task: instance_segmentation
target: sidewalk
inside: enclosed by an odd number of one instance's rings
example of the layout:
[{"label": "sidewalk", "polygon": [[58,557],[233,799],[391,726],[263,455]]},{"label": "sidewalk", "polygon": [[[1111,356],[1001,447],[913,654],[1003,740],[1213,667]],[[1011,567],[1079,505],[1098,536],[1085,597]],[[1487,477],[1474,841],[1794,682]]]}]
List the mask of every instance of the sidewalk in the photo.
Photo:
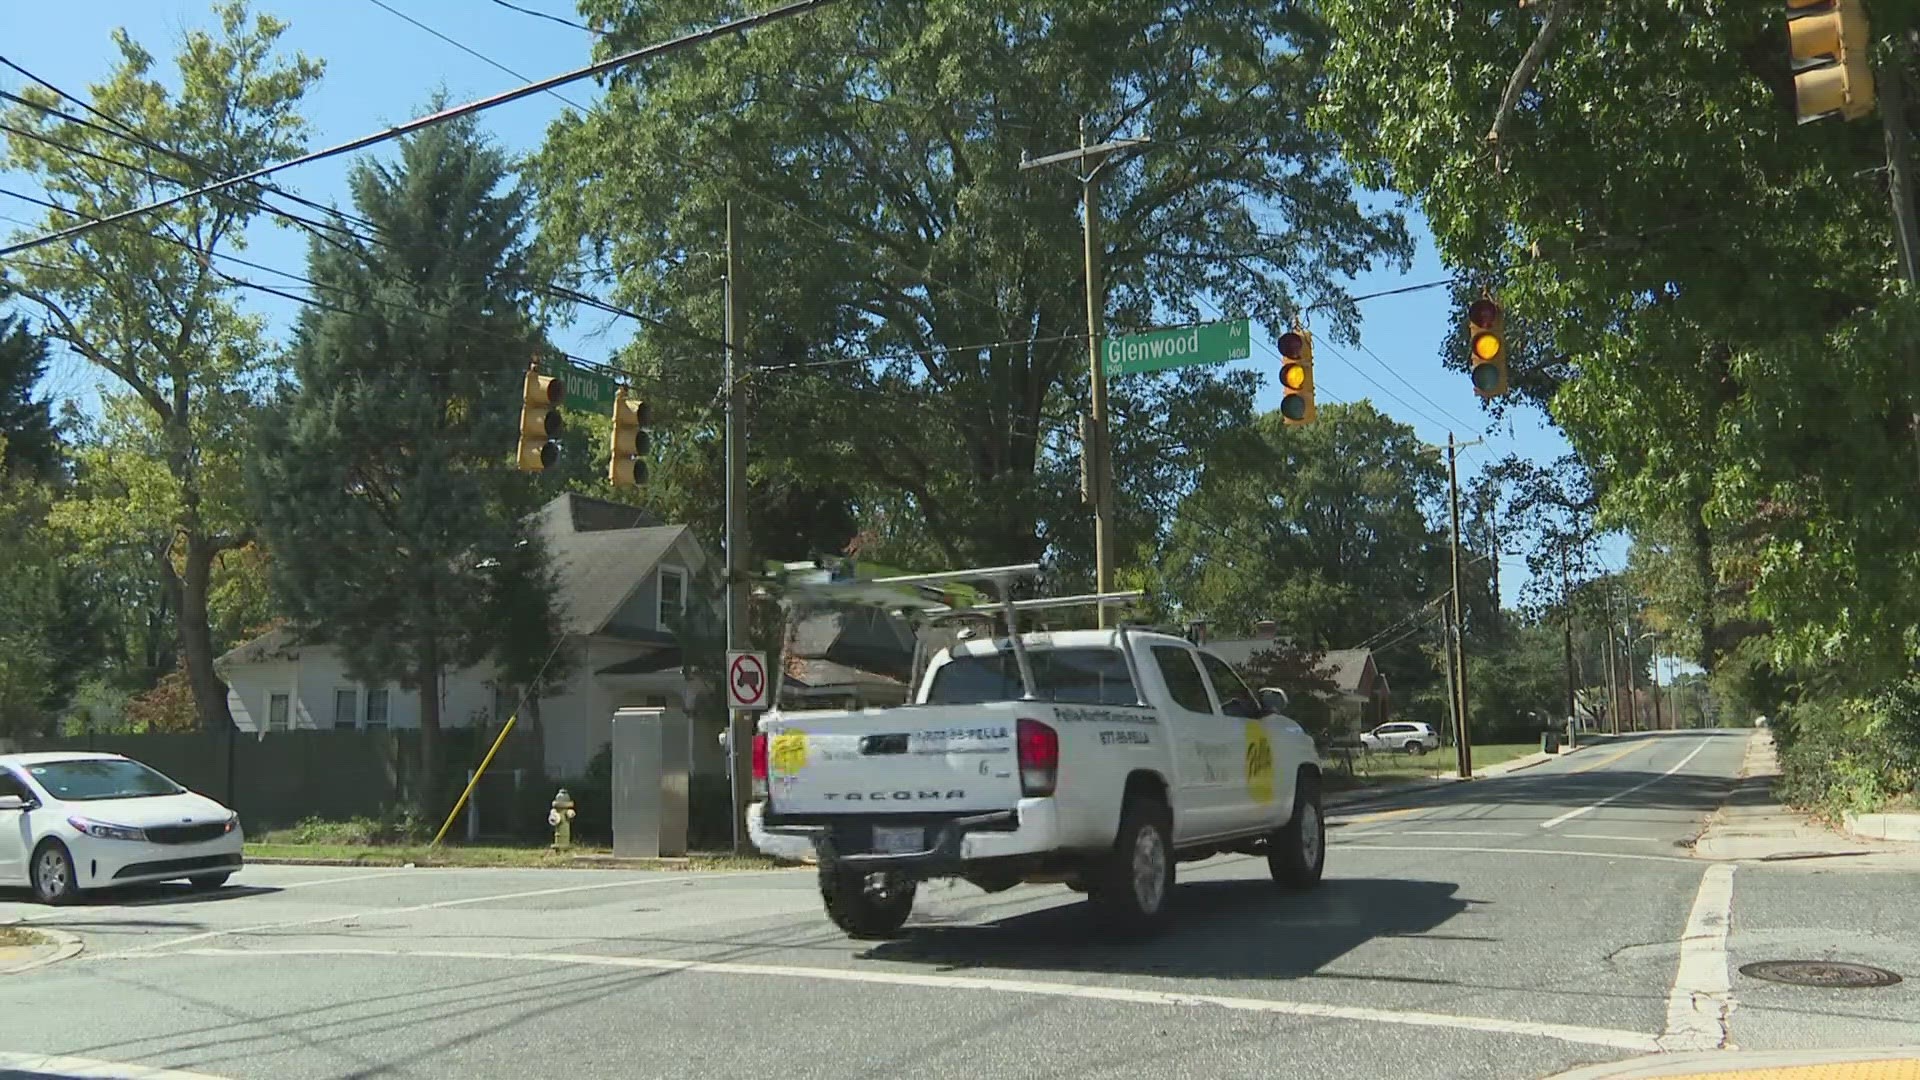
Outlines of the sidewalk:
[{"label": "sidewalk", "polygon": [[66,932],[42,928],[28,928],[12,923],[2,923],[0,929],[0,946],[0,976],[21,974],[77,955],[83,949],[79,938]]},{"label": "sidewalk", "polygon": [[1692,849],[1695,857],[1719,861],[1850,857],[1863,858],[1920,856],[1920,845],[1869,840],[1842,833],[1812,821],[1805,815],[1779,804],[1771,791],[1781,772],[1771,732],[1763,727],[1749,739],[1736,786],[1725,803],[1713,815]]},{"label": "sidewalk", "polygon": [[1920,1080],[1920,1047],[1898,1047],[1881,1049],[1767,1052],[1726,1051],[1668,1054],[1594,1066],[1556,1075],[1548,1080],[1705,1080]]}]

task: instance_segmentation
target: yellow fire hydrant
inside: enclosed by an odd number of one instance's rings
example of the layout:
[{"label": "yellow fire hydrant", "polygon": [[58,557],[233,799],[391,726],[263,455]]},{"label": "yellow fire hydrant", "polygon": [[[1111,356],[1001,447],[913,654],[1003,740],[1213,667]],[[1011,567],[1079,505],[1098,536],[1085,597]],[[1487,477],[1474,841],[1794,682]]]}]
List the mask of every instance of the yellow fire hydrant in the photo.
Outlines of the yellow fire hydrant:
[{"label": "yellow fire hydrant", "polygon": [[548,818],[549,825],[554,828],[553,850],[560,851],[569,850],[571,845],[571,822],[576,815],[574,800],[566,789],[562,788],[558,791],[553,800]]}]

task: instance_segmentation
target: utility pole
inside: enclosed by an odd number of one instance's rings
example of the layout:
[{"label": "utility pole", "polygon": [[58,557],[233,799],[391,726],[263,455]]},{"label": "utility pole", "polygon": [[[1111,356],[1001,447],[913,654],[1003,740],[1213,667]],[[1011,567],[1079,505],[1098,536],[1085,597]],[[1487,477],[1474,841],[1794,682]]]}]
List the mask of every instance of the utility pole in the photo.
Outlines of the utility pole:
[{"label": "utility pole", "polygon": [[1567,551],[1563,548],[1561,555],[1563,587],[1563,609],[1564,655],[1566,698],[1566,713],[1569,724],[1576,724],[1576,695],[1573,653],[1572,610]]},{"label": "utility pole", "polygon": [[[1095,519],[1096,591],[1105,593],[1113,590],[1115,513],[1113,499],[1105,373],[1102,361],[1105,296],[1101,272],[1103,248],[1099,230],[1099,179],[1112,154],[1150,141],[1145,139],[1119,139],[1088,146],[1085,116],[1079,122],[1079,148],[1038,158],[1022,157],[1021,170],[1066,163],[1091,167],[1081,175],[1088,356],[1090,373],[1090,418],[1081,452],[1089,458],[1089,475]],[[1109,605],[1097,605],[1099,627],[1109,626]]]},{"label": "utility pole", "polygon": [[1634,647],[1635,643],[1632,632],[1630,612],[1623,611],[1622,622],[1622,638],[1629,719],[1632,730],[1641,731],[1642,718],[1638,708],[1635,672]]},{"label": "utility pole", "polygon": [[1451,619],[1446,616],[1443,608],[1442,617],[1436,622],[1439,632],[1444,675],[1447,691],[1448,714],[1452,725],[1452,731],[1456,733],[1455,742],[1458,746],[1457,734],[1459,730],[1458,699],[1455,689],[1455,653],[1453,648],[1451,631],[1452,627]]},{"label": "utility pole", "polygon": [[[1920,222],[1916,222],[1915,191],[1909,122],[1904,97],[1903,74],[1904,48],[1897,33],[1885,42],[1880,63],[1876,65],[1875,75],[1888,164],[1889,190],[1896,230],[1896,244],[1903,277],[1909,285],[1920,286]],[[1910,342],[1905,348],[1910,385],[1920,385],[1920,352]],[[1920,466],[1920,403],[1912,407],[1916,463]]]},{"label": "utility pole", "polygon": [[[741,339],[744,332],[743,297],[734,205],[730,199],[725,206],[725,270],[723,375],[725,386],[725,478],[724,539],[726,571],[726,643],[729,651],[742,648],[748,638],[748,589],[747,532],[745,515],[746,457]],[[727,753],[731,793],[733,844],[735,852],[743,850],[743,826],[747,797],[751,789],[750,757],[738,750],[751,744],[753,713],[729,709]]]},{"label": "utility pole", "polygon": [[1897,247],[1904,277],[1910,284],[1920,284],[1920,222],[1916,222],[1916,212],[1911,135],[1904,97],[1903,76],[1903,47],[1898,34],[1886,41],[1881,62],[1876,66],[1875,80],[1883,125],[1888,163],[1889,187],[1896,228]]},{"label": "utility pole", "polygon": [[1612,604],[1611,583],[1607,582],[1603,600],[1605,607],[1604,621],[1606,642],[1605,669],[1608,686],[1609,716],[1610,732],[1615,735],[1620,734],[1618,681],[1615,660],[1615,646],[1612,616]]},{"label": "utility pole", "polygon": [[1466,662],[1464,645],[1460,550],[1460,503],[1457,476],[1457,450],[1479,444],[1480,440],[1465,444],[1456,443],[1453,433],[1449,432],[1447,455],[1450,496],[1450,554],[1452,585],[1452,629],[1455,646],[1454,660],[1456,667],[1453,690],[1457,700],[1455,716],[1457,738],[1456,749],[1458,776],[1464,780],[1472,777],[1470,721],[1468,703]]}]

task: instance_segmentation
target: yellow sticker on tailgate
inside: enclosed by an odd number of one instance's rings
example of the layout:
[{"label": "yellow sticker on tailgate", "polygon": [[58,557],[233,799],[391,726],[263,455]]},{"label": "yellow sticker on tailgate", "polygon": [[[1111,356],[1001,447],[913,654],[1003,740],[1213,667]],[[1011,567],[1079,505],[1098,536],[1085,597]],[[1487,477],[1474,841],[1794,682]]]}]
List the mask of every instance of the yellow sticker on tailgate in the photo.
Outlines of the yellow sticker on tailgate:
[{"label": "yellow sticker on tailgate", "polygon": [[1245,726],[1245,768],[1248,788],[1251,798],[1258,803],[1271,803],[1274,798],[1274,767],[1272,747],[1264,727],[1256,721],[1248,721]]},{"label": "yellow sticker on tailgate", "polygon": [[805,731],[789,730],[776,733],[771,740],[770,764],[772,773],[789,775],[797,773],[805,767],[807,759],[807,737]]}]

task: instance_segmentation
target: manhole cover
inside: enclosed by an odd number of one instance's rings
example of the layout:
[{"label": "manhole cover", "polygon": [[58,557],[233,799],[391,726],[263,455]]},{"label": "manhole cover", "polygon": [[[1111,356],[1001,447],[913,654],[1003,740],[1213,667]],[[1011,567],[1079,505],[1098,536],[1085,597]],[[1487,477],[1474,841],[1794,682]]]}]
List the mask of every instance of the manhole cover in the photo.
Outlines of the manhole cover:
[{"label": "manhole cover", "polygon": [[1902,981],[1901,976],[1885,969],[1859,964],[1831,961],[1767,961],[1744,965],[1739,969],[1742,974],[1769,981],[1800,986],[1847,988],[1869,988],[1890,986]]}]

